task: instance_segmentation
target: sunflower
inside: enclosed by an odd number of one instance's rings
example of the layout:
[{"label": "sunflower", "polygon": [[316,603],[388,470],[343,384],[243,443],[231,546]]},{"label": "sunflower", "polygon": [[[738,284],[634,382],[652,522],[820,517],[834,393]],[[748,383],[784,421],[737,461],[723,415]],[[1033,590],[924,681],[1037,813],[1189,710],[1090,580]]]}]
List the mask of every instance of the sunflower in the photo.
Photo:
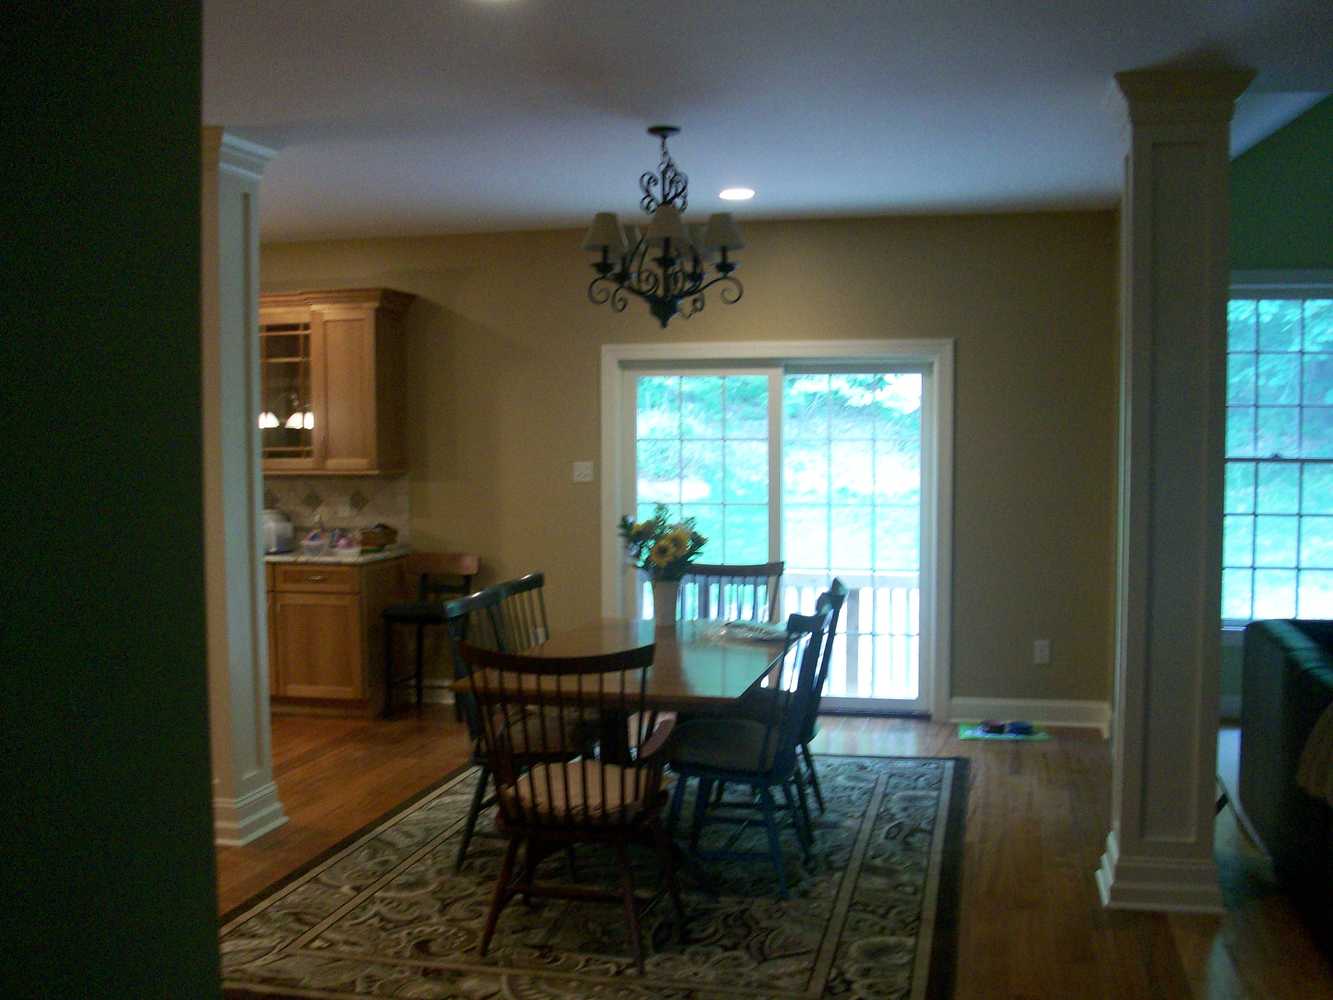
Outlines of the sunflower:
[{"label": "sunflower", "polygon": [[659,567],[665,567],[675,560],[681,554],[670,539],[665,537],[655,543],[647,559],[653,565]]}]

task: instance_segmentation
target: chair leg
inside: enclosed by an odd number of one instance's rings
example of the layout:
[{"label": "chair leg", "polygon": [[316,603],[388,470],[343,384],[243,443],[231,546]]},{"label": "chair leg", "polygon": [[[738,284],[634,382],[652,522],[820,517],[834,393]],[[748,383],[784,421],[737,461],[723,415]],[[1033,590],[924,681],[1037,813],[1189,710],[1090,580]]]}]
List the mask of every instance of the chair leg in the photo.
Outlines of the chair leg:
[{"label": "chair leg", "polygon": [[424,662],[424,626],[418,623],[416,633],[415,690],[415,704],[418,712],[420,712],[423,700]]},{"label": "chair leg", "polygon": [[644,961],[638,911],[634,893],[634,885],[627,851],[623,842],[617,842],[614,846],[620,873],[621,886],[629,935],[634,961],[640,975],[644,975]]},{"label": "chair leg", "polygon": [[520,845],[520,838],[514,837],[509,840],[499,876],[496,885],[490,909],[487,916],[479,949],[479,955],[485,956],[494,933],[499,915],[511,895],[509,884],[512,877],[515,861]]},{"label": "chair leg", "polygon": [[656,849],[666,888],[669,893],[676,920],[676,938],[679,943],[685,943],[686,929],[685,916],[675,869],[675,862],[671,840],[660,822],[653,822],[652,829]]},{"label": "chair leg", "polygon": [[673,836],[678,822],[683,803],[687,779],[682,775],[678,775],[673,790],[667,825],[668,834]]},{"label": "chair leg", "polygon": [[490,778],[490,770],[486,764],[481,764],[479,770],[479,775],[463,830],[455,864],[455,872],[461,870],[475,827],[483,803]]},{"label": "chair leg", "polygon": [[806,832],[809,845],[813,848],[814,842],[814,831],[812,818],[809,811],[806,794],[806,787],[805,782],[801,775],[799,765],[794,770],[793,776],[796,787],[797,803]]},{"label": "chair leg", "polygon": [[691,850],[698,852],[699,840],[704,823],[709,801],[709,797],[714,783],[712,779],[699,778],[694,813],[692,819],[690,837],[689,841]]},{"label": "chair leg", "polygon": [[777,808],[770,789],[765,785],[758,789],[760,805],[764,820],[769,844],[770,854],[777,878],[780,898],[787,899],[789,895],[776,820]]},{"label": "chair leg", "polygon": [[791,815],[793,827],[796,833],[805,859],[810,861],[812,841],[805,818],[798,810],[797,798],[794,793],[792,784],[786,782],[782,783],[782,792],[787,810]]},{"label": "chair leg", "polygon": [[810,781],[821,814],[826,813],[826,805],[819,782],[812,755],[808,743],[801,744],[802,755],[805,761],[809,774]]},{"label": "chair leg", "polygon": [[392,626],[389,621],[383,620],[384,648],[384,703],[382,713],[382,718],[389,718],[392,713],[393,669],[393,643]]}]

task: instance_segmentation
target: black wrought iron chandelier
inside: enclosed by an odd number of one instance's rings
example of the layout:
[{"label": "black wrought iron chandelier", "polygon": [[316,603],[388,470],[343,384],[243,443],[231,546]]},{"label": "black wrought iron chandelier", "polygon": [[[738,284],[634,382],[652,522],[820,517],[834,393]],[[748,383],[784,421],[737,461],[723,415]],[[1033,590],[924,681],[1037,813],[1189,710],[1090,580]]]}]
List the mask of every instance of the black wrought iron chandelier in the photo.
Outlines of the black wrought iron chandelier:
[{"label": "black wrought iron chandelier", "polygon": [[648,128],[648,133],[660,139],[661,151],[658,172],[646,171],[640,176],[640,206],[652,219],[643,233],[636,224],[622,227],[615,213],[597,212],[582,247],[601,256],[591,265],[598,275],[589,285],[588,296],[594,304],[609,303],[617,313],[625,310],[630,294],[643,299],[664,328],[676,313],[687,318],[705,308],[705,290],[720,283],[719,295],[724,303],[733,304],[743,296],[743,286],[733,275],[738,265],[729,255],[745,246],[731,213],[713,213],[706,224],[686,224],[682,217],[687,208],[688,177],[678,170],[667,149],[667,139],[679,131],[676,126],[659,125]]}]

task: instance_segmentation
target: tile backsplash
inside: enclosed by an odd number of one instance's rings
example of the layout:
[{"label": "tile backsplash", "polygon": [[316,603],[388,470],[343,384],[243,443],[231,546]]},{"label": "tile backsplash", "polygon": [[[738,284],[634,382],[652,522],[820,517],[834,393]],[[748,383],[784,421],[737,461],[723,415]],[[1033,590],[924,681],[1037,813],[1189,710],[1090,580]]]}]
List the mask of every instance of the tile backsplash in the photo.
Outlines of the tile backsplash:
[{"label": "tile backsplash", "polygon": [[382,523],[392,526],[398,531],[398,542],[409,542],[410,508],[407,476],[384,477],[327,476],[315,477],[269,476],[264,479],[263,507],[282,510],[292,522],[299,538],[301,532],[321,523],[327,528],[360,528]]}]

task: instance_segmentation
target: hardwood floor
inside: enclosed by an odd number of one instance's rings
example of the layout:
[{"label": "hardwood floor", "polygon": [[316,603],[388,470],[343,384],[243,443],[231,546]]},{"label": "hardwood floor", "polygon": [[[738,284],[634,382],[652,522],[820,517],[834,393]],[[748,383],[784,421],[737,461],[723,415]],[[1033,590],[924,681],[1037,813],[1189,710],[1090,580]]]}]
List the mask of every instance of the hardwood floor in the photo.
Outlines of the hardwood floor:
[{"label": "hardwood floor", "polygon": [[[967,757],[971,762],[955,1000],[1096,1000],[1291,1000],[1333,996],[1333,972],[1275,886],[1261,856],[1240,831],[1229,807],[1217,819],[1216,852],[1228,913],[1223,917],[1135,913],[1102,909],[1093,879],[1108,828],[1109,758],[1107,743],[1093,730],[1061,729],[1047,742],[994,743],[957,740],[956,727],[913,720],[826,717],[814,749],[823,753]],[[226,912],[467,760],[466,734],[447,709],[438,709],[392,721],[275,718],[273,736],[275,774],[289,823],[247,847],[218,851],[219,909]]]}]

